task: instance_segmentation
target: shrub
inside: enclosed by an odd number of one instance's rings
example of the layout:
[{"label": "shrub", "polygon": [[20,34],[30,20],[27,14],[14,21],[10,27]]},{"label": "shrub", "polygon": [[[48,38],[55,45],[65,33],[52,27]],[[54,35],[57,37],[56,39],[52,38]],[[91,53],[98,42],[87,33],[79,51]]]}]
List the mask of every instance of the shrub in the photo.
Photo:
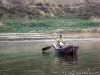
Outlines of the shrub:
[{"label": "shrub", "polygon": [[46,6],[50,6],[50,3],[45,3]]},{"label": "shrub", "polygon": [[35,6],[43,6],[43,3],[41,2],[37,3],[36,2]]}]

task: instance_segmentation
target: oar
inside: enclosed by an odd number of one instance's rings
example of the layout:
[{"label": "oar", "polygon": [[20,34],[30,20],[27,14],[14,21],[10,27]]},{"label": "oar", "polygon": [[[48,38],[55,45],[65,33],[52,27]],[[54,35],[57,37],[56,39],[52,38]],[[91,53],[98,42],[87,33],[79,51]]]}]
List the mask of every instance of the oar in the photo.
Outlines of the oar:
[{"label": "oar", "polygon": [[[42,51],[48,50],[49,49],[54,46],[48,46],[43,48],[42,47]],[[48,29],[48,30],[55,40],[57,42],[56,38],[53,36],[50,30],[46,27],[46,29]]]},{"label": "oar", "polygon": [[49,46],[42,48],[42,51],[44,51],[49,49],[53,46]]}]

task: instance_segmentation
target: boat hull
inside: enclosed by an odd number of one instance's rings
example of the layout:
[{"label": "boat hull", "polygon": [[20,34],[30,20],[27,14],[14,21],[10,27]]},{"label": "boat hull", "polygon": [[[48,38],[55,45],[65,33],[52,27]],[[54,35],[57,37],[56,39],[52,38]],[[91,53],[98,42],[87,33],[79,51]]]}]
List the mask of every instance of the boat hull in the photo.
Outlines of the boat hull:
[{"label": "boat hull", "polygon": [[78,48],[80,47],[76,46],[69,46],[63,49],[61,48],[55,48],[54,46],[55,51],[59,53],[64,54],[64,53],[67,54],[74,55],[72,54],[77,54]]}]

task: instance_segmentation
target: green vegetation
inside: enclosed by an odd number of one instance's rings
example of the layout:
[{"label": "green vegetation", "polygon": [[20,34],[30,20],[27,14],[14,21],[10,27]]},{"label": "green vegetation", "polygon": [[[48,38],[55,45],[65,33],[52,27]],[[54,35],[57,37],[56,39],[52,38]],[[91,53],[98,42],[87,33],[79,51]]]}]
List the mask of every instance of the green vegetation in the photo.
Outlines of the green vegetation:
[{"label": "green vegetation", "polygon": [[0,32],[28,32],[33,31],[40,32],[47,31],[47,28],[51,30],[54,30],[61,29],[65,31],[70,30],[75,30],[88,29],[92,29],[90,28],[94,29],[98,28],[100,25],[100,23],[91,21],[89,20],[83,20],[74,18],[66,17],[50,17],[46,18],[42,18],[34,21],[30,20],[32,21],[26,21],[12,20],[6,20],[2,22],[3,24],[4,25],[0,26]]}]

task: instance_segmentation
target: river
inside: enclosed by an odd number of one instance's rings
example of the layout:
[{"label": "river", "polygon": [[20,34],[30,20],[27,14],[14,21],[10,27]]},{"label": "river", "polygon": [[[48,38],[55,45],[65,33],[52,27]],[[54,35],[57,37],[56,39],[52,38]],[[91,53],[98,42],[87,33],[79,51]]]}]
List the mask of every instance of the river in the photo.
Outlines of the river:
[{"label": "river", "polygon": [[43,53],[42,50],[43,47],[47,46],[52,44],[52,42],[48,43],[49,42],[45,42],[23,41],[0,41],[0,75],[99,75],[100,73],[100,41],[70,41],[71,44],[75,45],[79,45],[79,50],[77,54],[77,55],[72,56],[66,55],[58,55],[56,52],[55,54],[54,48],[52,48],[48,50]]}]

